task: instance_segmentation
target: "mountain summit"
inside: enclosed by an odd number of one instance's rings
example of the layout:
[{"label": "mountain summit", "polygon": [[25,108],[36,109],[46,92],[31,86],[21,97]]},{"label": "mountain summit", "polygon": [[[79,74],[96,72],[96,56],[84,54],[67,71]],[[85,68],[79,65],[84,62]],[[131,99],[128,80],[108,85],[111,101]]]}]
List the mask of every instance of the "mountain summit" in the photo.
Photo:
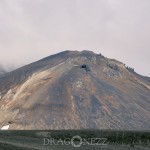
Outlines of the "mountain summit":
[{"label": "mountain summit", "polygon": [[0,77],[0,127],[7,125],[9,125],[9,129],[110,129],[133,130],[150,130],[150,78],[139,75],[131,68],[126,67],[123,63],[113,59],[109,59],[100,54],[96,54],[91,51],[85,51],[80,52],[76,51],[65,51],[45,58],[6,74]]}]

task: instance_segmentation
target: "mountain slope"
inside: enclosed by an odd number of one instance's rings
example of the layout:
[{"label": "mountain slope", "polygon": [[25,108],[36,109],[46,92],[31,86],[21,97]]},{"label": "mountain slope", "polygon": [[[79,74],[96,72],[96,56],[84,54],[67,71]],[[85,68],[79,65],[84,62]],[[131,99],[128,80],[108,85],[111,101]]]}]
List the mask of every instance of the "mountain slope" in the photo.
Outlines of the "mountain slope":
[{"label": "mountain slope", "polygon": [[65,51],[48,57],[34,63],[28,65],[9,73],[4,76],[0,77],[0,126],[10,124],[10,129],[115,129],[138,130],[150,130],[150,81],[148,77],[144,77],[139,75],[129,68],[126,68],[124,64],[115,60],[106,58],[104,56],[96,54],[90,51],[84,51],[80,52],[76,51]]}]

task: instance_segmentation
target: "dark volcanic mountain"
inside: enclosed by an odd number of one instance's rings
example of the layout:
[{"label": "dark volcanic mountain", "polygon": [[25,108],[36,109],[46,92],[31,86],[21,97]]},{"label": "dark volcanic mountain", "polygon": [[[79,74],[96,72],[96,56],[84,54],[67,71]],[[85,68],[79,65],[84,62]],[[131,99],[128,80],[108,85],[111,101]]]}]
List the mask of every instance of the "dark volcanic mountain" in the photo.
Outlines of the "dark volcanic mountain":
[{"label": "dark volcanic mountain", "polygon": [[80,52],[76,51],[67,51],[54,55],[50,56],[41,60],[23,67],[0,77],[0,127],[10,124],[10,129],[114,129],[137,130],[150,130],[150,78],[139,75],[132,69],[127,67],[122,63],[113,59],[106,58],[100,54],[99,55],[89,51],[84,51]]}]

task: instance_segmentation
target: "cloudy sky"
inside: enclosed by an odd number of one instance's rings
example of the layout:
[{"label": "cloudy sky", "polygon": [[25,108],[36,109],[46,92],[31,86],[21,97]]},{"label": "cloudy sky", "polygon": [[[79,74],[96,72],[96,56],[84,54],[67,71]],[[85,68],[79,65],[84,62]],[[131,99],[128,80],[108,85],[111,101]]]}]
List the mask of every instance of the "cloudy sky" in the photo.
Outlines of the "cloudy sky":
[{"label": "cloudy sky", "polygon": [[150,76],[150,4],[150,0],[0,0],[0,64],[7,66],[13,66],[18,67],[32,62],[52,54],[65,50],[92,50],[98,53],[101,53],[107,57],[116,59],[125,63],[129,66],[135,68],[135,71],[143,75]]}]

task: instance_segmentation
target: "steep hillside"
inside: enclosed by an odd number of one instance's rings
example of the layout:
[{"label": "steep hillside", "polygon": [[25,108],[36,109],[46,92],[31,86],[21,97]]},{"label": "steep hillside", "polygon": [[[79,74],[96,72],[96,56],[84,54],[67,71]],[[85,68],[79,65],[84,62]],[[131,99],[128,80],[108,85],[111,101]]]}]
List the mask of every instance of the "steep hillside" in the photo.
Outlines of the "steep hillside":
[{"label": "steep hillside", "polygon": [[80,52],[76,51],[66,51],[64,52],[50,56],[41,60],[28,65],[6,74],[0,77],[0,127],[10,124],[10,129],[114,129],[137,130],[150,130],[150,81],[148,77],[144,77],[136,73],[131,69],[127,68],[124,64],[118,61],[104,57],[100,54],[96,54],[90,51],[84,51]]}]

